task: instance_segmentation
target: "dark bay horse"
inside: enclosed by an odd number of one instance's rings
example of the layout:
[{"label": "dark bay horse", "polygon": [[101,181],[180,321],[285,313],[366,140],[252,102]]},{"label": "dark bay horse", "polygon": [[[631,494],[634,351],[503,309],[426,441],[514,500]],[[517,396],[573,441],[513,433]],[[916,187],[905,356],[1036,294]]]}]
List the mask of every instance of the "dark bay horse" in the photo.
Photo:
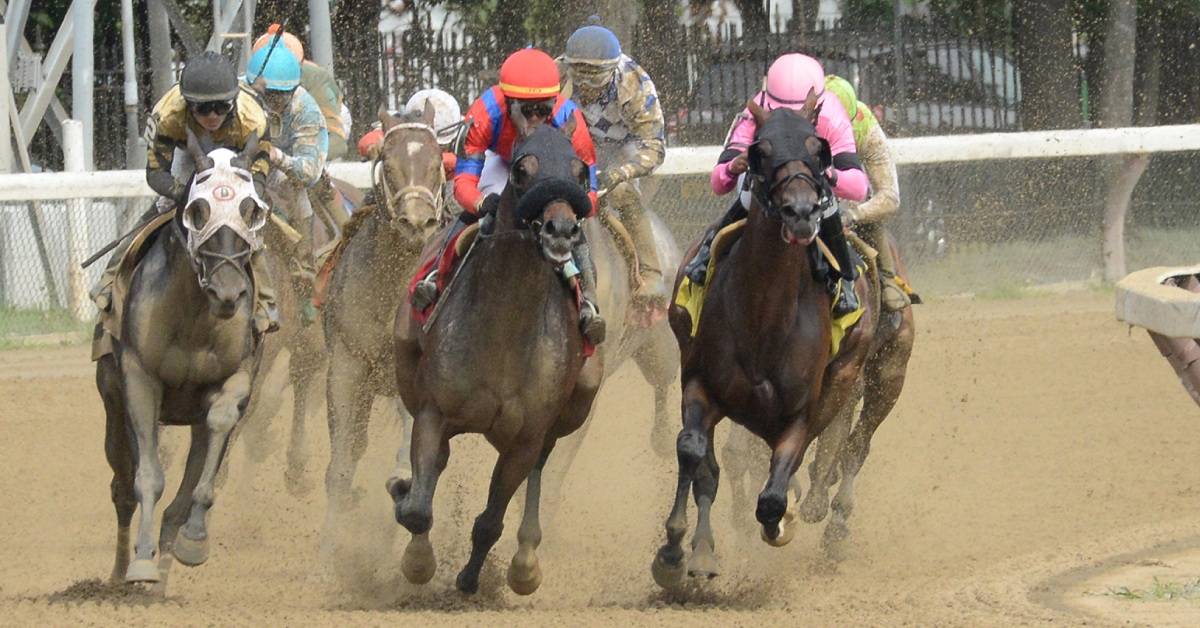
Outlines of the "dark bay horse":
[{"label": "dark bay horse", "polygon": [[433,122],[435,109],[428,102],[424,112],[396,118],[383,109],[378,113],[385,134],[376,173],[377,206],[361,208],[348,225],[345,240],[330,277],[323,312],[323,323],[329,362],[327,377],[327,400],[331,453],[325,479],[327,495],[327,517],[322,539],[322,555],[328,559],[339,512],[353,504],[352,485],[356,466],[367,446],[368,419],[375,396],[397,396],[393,350],[393,320],[405,293],[400,289],[416,271],[416,261],[424,243],[446,219],[444,188],[445,177]]},{"label": "dark bay horse", "polygon": [[[113,341],[113,351],[97,359],[96,380],[107,414],[106,455],[113,472],[111,491],[119,525],[112,579],[136,582],[157,582],[164,591],[171,555],[187,565],[200,565],[208,559],[209,545],[206,517],[214,501],[214,484],[231,432],[244,414],[261,351],[251,320],[255,289],[250,268],[250,254],[261,245],[259,232],[266,220],[266,205],[255,195],[248,166],[259,143],[253,136],[241,154],[222,148],[203,154],[194,136],[189,135],[189,152],[197,166],[188,201],[155,236],[136,265],[121,298],[114,300],[122,321]],[[164,475],[157,451],[159,425],[183,425],[191,428],[191,444],[179,491],[164,513],[157,546],[151,534],[156,505],[164,489]],[[141,512],[132,563],[129,556],[130,522],[136,508]],[[102,321],[96,334],[105,333]]]},{"label": "dark bay horse", "polygon": [[402,570],[409,582],[428,583],[437,568],[428,536],[433,522],[433,497],[439,475],[448,465],[450,438],[463,433],[482,433],[498,452],[486,508],[473,525],[471,556],[455,582],[461,592],[476,593],[485,557],[501,535],[507,506],[521,482],[528,480],[524,515],[518,533],[519,548],[508,571],[508,585],[520,595],[532,594],[541,584],[541,571],[535,551],[542,538],[538,515],[542,468],[558,440],[583,426],[603,376],[601,360],[585,359],[575,297],[557,270],[570,259],[572,245],[581,233],[580,219],[592,209],[586,193],[590,175],[570,143],[573,121],[559,131],[545,125],[527,129],[520,118],[509,179],[492,225],[482,230],[424,328],[414,320],[407,302],[396,314],[395,345],[398,384],[403,401],[414,417],[411,447],[412,478],[398,477],[389,482],[397,520],[413,535],[402,559]]},{"label": "dark bay horse", "polygon": [[[821,411],[836,391],[824,381],[830,354],[830,296],[815,278],[808,245],[815,240],[824,203],[830,202],[830,186],[823,174],[831,163],[829,144],[816,134],[817,101],[811,93],[801,112],[781,108],[769,112],[749,103],[758,128],[748,156],[753,198],[744,231],[710,280],[701,318],[694,322],[683,307],[673,306],[670,320],[680,346],[682,361],[682,427],[677,440],[679,475],[673,508],[666,523],[667,541],[658,551],[651,570],[660,587],[677,587],[685,574],[713,576],[718,572],[710,519],[719,477],[713,442],[715,427],[726,415],[767,443],[772,452],[767,480],[758,498],[755,516],[767,541],[777,545],[790,541],[791,527],[782,525],[788,509],[787,488],[809,445],[827,426],[830,418]],[[699,514],[689,562],[685,565],[682,542],[687,530],[688,491],[693,491]]]},{"label": "dark bay horse", "polygon": [[[859,283],[865,283],[867,312],[844,338],[838,355],[826,369],[825,388],[838,393],[829,395],[830,401],[822,413],[832,416],[832,421],[816,441],[816,456],[809,468],[811,486],[797,510],[799,518],[810,523],[822,522],[832,508],[832,515],[821,539],[821,547],[827,557],[840,561],[844,555],[844,541],[849,533],[847,521],[854,507],[854,482],[866,459],[874,433],[895,406],[903,387],[915,336],[912,307],[890,312],[883,306],[877,265],[871,264],[869,273],[860,278]],[[761,459],[757,440],[744,429],[731,430],[723,451],[727,478],[731,480],[733,509],[738,512],[750,502],[744,491],[743,477],[749,474],[751,464]],[[895,241],[889,235],[887,242],[897,263],[897,273],[907,284],[908,276]],[[799,482],[793,477],[792,487],[796,498],[800,497]],[[838,489],[831,502],[828,491],[837,482]],[[863,406],[856,412],[860,400]]]}]

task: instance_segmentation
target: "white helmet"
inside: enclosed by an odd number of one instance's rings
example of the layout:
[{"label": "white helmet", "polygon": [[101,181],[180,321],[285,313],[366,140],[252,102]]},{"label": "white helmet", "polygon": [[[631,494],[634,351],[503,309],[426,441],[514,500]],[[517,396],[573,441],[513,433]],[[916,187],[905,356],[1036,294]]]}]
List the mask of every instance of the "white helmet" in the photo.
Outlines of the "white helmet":
[{"label": "white helmet", "polygon": [[409,112],[423,112],[426,101],[432,102],[435,110],[435,115],[433,125],[437,132],[437,139],[440,144],[448,144],[454,140],[458,131],[456,124],[462,121],[461,109],[455,98],[443,90],[437,89],[425,89],[419,91],[412,96],[406,105],[405,110]]}]

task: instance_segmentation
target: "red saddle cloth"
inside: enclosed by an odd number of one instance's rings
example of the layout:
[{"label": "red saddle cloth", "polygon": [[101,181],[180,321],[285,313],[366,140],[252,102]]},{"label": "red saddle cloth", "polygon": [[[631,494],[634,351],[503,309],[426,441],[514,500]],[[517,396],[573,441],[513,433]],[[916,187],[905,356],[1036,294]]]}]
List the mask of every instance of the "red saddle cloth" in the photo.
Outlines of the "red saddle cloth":
[{"label": "red saddle cloth", "polygon": [[[448,278],[452,277],[452,271],[459,258],[456,247],[458,239],[465,231],[453,236],[441,258],[436,279],[439,297],[443,295]],[[433,268],[436,257],[422,263],[410,283],[407,300],[411,307],[412,295],[418,282],[428,275]],[[436,301],[423,310],[417,310],[413,307],[413,318],[419,323],[423,325],[428,321],[436,306]],[[573,291],[577,308],[583,308],[583,298],[579,282],[573,282]],[[584,338],[583,356],[588,357],[593,355],[596,347]]]}]

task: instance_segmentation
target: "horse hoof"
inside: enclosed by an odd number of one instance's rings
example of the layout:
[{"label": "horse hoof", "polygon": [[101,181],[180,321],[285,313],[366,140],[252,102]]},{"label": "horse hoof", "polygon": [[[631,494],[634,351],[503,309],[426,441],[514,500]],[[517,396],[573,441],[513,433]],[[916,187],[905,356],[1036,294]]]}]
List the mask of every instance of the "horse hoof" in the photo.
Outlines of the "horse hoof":
[{"label": "horse hoof", "polygon": [[823,521],[828,514],[829,508],[827,499],[818,499],[813,497],[814,493],[810,492],[807,499],[800,506],[799,513],[802,520],[808,523],[814,524]]},{"label": "horse hoof", "polygon": [[776,536],[771,538],[765,525],[760,530],[763,541],[774,547],[782,547],[788,544],[794,538],[796,526],[796,515],[793,511],[789,510],[784,513],[782,520],[776,526]]},{"label": "horse hoof", "polygon": [[290,467],[285,473],[285,486],[289,494],[293,497],[304,497],[311,493],[314,487],[313,481],[303,474],[303,468],[294,469]]},{"label": "horse hoof", "polygon": [[510,564],[507,574],[508,585],[513,592],[523,596],[532,594],[540,587],[543,577],[537,556],[532,550],[519,550]]},{"label": "horse hoof", "polygon": [[190,567],[195,567],[201,565],[206,562],[209,556],[209,545],[207,536],[199,540],[193,540],[188,538],[181,529],[177,535],[173,548],[173,553],[175,557],[181,563]]},{"label": "horse hoof", "polygon": [[652,575],[656,583],[662,588],[666,590],[676,590],[682,587],[684,576],[686,569],[682,563],[676,566],[670,566],[662,559],[661,555],[657,555],[652,564]]},{"label": "horse hoof", "polygon": [[696,578],[704,578],[711,579],[719,575],[720,570],[720,566],[711,547],[706,544],[693,548],[693,552],[688,562],[688,567],[687,572],[689,577]]},{"label": "horse hoof", "polygon": [[427,534],[419,534],[412,537],[404,552],[401,563],[401,570],[407,581],[413,584],[427,584],[435,574],[437,565],[432,546]]},{"label": "horse hoof", "polygon": [[125,581],[132,583],[158,583],[161,579],[157,565],[155,561],[151,559],[139,559],[131,562],[125,576]]}]

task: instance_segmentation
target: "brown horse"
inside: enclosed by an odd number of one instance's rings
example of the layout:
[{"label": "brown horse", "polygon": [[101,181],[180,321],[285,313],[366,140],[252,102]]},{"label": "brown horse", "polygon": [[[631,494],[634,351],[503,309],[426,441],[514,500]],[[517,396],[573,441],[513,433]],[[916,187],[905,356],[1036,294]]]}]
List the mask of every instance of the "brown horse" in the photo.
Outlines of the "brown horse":
[{"label": "brown horse", "polygon": [[[206,517],[214,501],[214,485],[231,433],[244,414],[261,351],[251,317],[254,286],[249,261],[266,218],[266,206],[255,196],[248,165],[258,144],[253,136],[240,155],[222,147],[205,155],[189,132],[189,151],[197,167],[189,200],[154,237],[133,270],[123,296],[113,301],[121,320],[119,331],[113,332],[113,350],[97,360],[96,380],[107,414],[106,454],[113,471],[111,494],[117,512],[118,532],[112,579],[156,583],[164,590],[171,556],[192,567],[206,562],[210,551]],[[165,484],[157,448],[159,425],[189,426],[191,443],[180,488],[163,515],[159,540],[155,545],[151,530],[157,505]],[[136,508],[141,512],[132,562],[129,553],[129,526]],[[97,335],[109,329],[100,323]]]},{"label": "brown horse", "polygon": [[[844,339],[839,355],[826,370],[825,386],[840,389],[850,385],[852,393],[822,411],[834,418],[816,442],[816,458],[809,467],[811,487],[798,509],[799,518],[810,523],[819,523],[828,514],[831,504],[827,491],[837,481],[839,489],[832,500],[832,516],[824,531],[820,545],[828,557],[839,561],[843,556],[843,542],[850,532],[846,522],[854,507],[854,482],[869,452],[872,436],[893,408],[903,388],[915,334],[912,307],[892,312],[883,307],[877,266],[871,264],[871,272],[859,281],[866,281],[868,312]],[[736,429],[731,431],[723,451],[735,511],[749,502],[742,484],[752,462],[761,458],[753,438],[746,430]],[[908,276],[895,241],[888,236],[887,241],[897,263],[897,273],[907,284]],[[794,477],[792,485],[796,497],[801,494]],[[853,356],[866,353],[864,365]],[[855,413],[859,401],[864,402],[860,412]]]},{"label": "brown horse", "polygon": [[[651,570],[660,587],[679,587],[684,574],[714,576],[718,571],[710,518],[720,476],[712,444],[715,427],[725,415],[764,440],[772,450],[768,479],[759,495],[755,515],[768,542],[782,544],[790,540],[791,526],[782,526],[788,508],[787,487],[807,448],[829,423],[830,417],[822,409],[838,403],[838,396],[850,393],[825,382],[826,366],[830,358],[830,296],[814,275],[809,245],[815,238],[824,204],[830,201],[830,186],[823,176],[831,161],[828,143],[816,134],[817,99],[811,94],[802,112],[781,108],[769,112],[749,103],[758,128],[748,156],[753,198],[744,232],[710,280],[701,318],[695,322],[681,306],[672,307],[671,322],[681,349],[683,393],[682,401],[683,427],[677,439],[679,477],[673,508],[666,523],[667,543],[659,549]],[[688,565],[681,544],[686,531],[688,492],[693,488],[699,516]],[[838,359],[862,360],[862,355],[842,353]]]},{"label": "brown horse", "polygon": [[327,515],[322,540],[322,557],[330,557],[338,513],[353,504],[352,485],[356,466],[365,451],[371,406],[375,396],[396,396],[392,330],[397,309],[404,297],[398,287],[408,284],[423,244],[444,220],[444,170],[433,126],[434,110],[428,103],[423,113],[395,117],[382,108],[378,114],[385,133],[377,173],[376,193],[378,206],[369,205],[358,210],[347,227],[344,243],[331,273],[322,313],[329,363],[327,377],[327,400],[331,453],[326,475]]},{"label": "brown horse", "polygon": [[395,333],[397,376],[401,397],[414,417],[411,450],[412,478],[398,477],[389,482],[397,519],[412,535],[401,564],[408,581],[423,584],[431,579],[437,567],[428,537],[433,520],[433,497],[438,477],[448,463],[450,438],[461,433],[482,433],[499,453],[492,478],[487,505],[472,527],[472,552],[456,581],[458,590],[472,594],[478,590],[479,574],[487,554],[500,537],[508,504],[520,484],[528,479],[525,512],[518,534],[519,547],[508,572],[508,585],[519,594],[533,594],[542,580],[535,550],[542,536],[538,515],[542,469],[557,440],[577,430],[586,420],[603,376],[602,361],[585,357],[575,298],[557,270],[570,259],[572,246],[581,234],[581,219],[592,209],[586,193],[590,175],[569,141],[575,123],[565,124],[562,132],[543,125],[528,130],[520,117],[508,185],[503,192],[498,213],[463,260],[424,328],[415,321],[406,302],[397,313]]}]

